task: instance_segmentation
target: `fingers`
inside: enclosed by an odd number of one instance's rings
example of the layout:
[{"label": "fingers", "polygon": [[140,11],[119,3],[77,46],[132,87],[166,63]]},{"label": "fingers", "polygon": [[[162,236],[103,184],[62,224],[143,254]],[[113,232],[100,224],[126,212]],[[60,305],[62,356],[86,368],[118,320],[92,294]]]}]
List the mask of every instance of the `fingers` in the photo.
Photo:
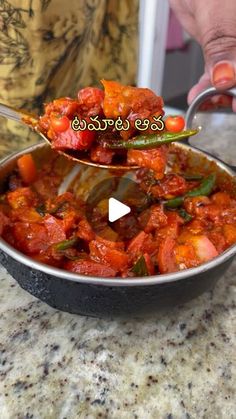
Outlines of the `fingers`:
[{"label": "fingers", "polygon": [[188,96],[191,101],[195,93],[206,87],[207,82],[216,88],[220,91],[228,89],[236,86],[236,0],[229,0],[222,6],[222,0],[193,0],[192,4],[194,9],[194,13],[197,29],[198,27],[198,40],[202,47],[205,60],[205,73],[203,79],[200,79],[196,86],[192,90]]},{"label": "fingers", "polygon": [[[220,94],[218,95],[213,96],[208,100],[201,106],[201,110],[207,110],[220,108],[225,107],[223,108],[228,108],[232,107],[233,112],[236,112],[236,99],[231,100],[233,98],[225,95]],[[196,85],[193,86],[189,92],[187,100],[189,105],[191,104],[195,97],[199,94],[204,90],[212,85],[211,79],[207,72],[205,72]],[[222,88],[226,90],[227,89],[234,86],[232,86],[228,84],[229,87],[222,86]],[[219,91],[220,93],[220,89],[218,89]]]}]

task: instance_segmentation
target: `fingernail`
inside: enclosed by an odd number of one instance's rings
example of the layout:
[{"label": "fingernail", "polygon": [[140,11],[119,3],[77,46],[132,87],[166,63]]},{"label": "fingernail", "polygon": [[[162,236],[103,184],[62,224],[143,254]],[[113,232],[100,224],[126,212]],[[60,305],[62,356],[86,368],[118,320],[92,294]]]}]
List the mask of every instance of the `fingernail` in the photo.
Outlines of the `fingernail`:
[{"label": "fingernail", "polygon": [[235,73],[233,65],[229,62],[225,61],[223,61],[216,64],[213,69],[212,80],[213,78],[213,84],[217,87],[224,87],[231,86],[235,81]]}]

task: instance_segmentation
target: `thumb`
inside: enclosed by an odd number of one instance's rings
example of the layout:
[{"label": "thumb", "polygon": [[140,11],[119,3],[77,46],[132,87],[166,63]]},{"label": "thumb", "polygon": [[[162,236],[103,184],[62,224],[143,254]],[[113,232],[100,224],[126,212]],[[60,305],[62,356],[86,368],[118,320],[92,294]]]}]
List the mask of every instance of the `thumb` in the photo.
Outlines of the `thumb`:
[{"label": "thumb", "polygon": [[[227,89],[236,85],[236,18],[234,24],[224,21],[219,25],[214,25],[210,30],[206,31],[202,39],[202,47],[205,60],[205,71],[209,78],[212,85],[219,90]],[[235,14],[236,12],[236,5],[235,7]]]},{"label": "thumb", "polygon": [[[226,33],[222,31],[219,37],[215,37],[203,46],[203,51],[205,59],[205,73],[203,77],[197,85],[197,90],[202,88],[204,84],[208,83],[213,86],[220,91],[226,90],[236,86],[236,29],[234,29],[229,37]],[[233,99],[232,106],[234,113],[236,110],[236,100]],[[189,96],[194,95],[194,88]],[[214,101],[214,98],[211,100]]]},{"label": "thumb", "polygon": [[212,85],[218,89],[221,90],[227,89],[232,87],[235,86],[236,82],[236,62],[230,59],[225,59],[213,64],[208,63],[208,66]]}]

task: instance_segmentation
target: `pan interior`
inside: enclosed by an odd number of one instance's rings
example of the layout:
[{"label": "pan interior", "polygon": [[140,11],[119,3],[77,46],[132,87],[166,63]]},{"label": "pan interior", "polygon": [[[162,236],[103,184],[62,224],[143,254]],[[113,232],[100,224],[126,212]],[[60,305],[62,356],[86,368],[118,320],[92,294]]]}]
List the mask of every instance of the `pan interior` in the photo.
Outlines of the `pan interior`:
[{"label": "pan interior", "polygon": [[[123,279],[121,282],[119,278],[99,278],[80,275],[75,274],[37,262],[17,251],[5,242],[4,240],[0,239],[0,245],[3,250],[11,256],[28,266],[45,272],[58,277],[63,277],[74,281],[91,283],[104,285],[125,286],[145,285],[172,281],[188,277],[201,271],[205,270],[231,256],[236,252],[236,245],[230,248],[216,258],[207,263],[203,264],[196,268],[189,269],[175,273],[134,279]],[[171,144],[168,166],[167,170],[206,175],[210,173],[215,172],[217,176],[217,183],[220,188],[236,197],[236,178],[235,173],[224,164],[213,157],[201,151],[181,143]],[[77,164],[54,152],[47,144],[41,143],[28,148],[12,155],[2,160],[0,166],[0,193],[6,190],[7,179],[15,168],[17,159],[22,155],[31,152],[37,166],[54,161],[54,166],[61,177],[62,181],[73,169]],[[97,182],[110,176],[118,175],[117,171],[109,171],[105,169],[89,167],[79,165],[80,169],[77,175],[70,185],[70,190],[86,198],[89,191]],[[125,174],[134,179],[135,173],[130,171]],[[123,171],[119,174],[124,175]]]}]

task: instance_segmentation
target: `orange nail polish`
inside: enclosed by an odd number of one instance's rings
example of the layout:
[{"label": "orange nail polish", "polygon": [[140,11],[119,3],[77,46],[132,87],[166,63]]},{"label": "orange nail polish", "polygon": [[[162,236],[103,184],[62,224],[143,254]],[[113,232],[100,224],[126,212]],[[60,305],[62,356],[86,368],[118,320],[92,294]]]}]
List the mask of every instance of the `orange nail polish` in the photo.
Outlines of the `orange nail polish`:
[{"label": "orange nail polish", "polygon": [[235,73],[233,65],[229,62],[228,62],[223,61],[216,64],[213,69],[213,73],[212,77],[214,85],[217,87],[222,87],[233,84],[235,80]]}]

